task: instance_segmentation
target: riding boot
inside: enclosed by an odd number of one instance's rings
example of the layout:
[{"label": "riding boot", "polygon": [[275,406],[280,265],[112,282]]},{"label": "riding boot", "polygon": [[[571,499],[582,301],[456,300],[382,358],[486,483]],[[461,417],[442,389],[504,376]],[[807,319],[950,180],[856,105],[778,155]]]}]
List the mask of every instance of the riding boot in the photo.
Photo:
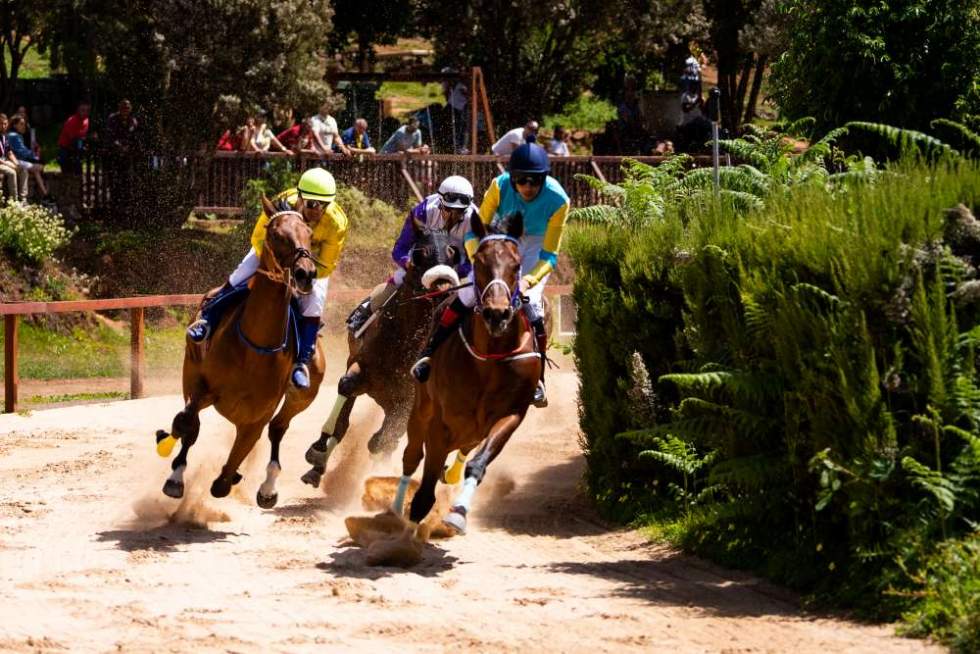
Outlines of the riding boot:
[{"label": "riding boot", "polygon": [[191,324],[186,331],[187,335],[193,342],[198,343],[202,342],[210,336],[213,327],[219,323],[228,303],[228,299],[236,295],[243,288],[234,286],[228,280],[213,297],[207,299],[203,304],[200,318]]},{"label": "riding boot", "polygon": [[538,408],[543,408],[548,406],[548,402],[545,391],[544,377],[547,364],[547,357],[546,353],[548,346],[548,338],[543,319],[538,318],[531,323],[533,328],[538,350],[541,356],[542,362],[540,379],[536,388],[532,404]]},{"label": "riding boot", "polygon": [[355,333],[360,330],[372,315],[385,305],[398,289],[399,287],[389,281],[384,284],[380,284],[373,290],[369,297],[355,308],[347,319],[347,325],[349,330]]},{"label": "riding boot", "polygon": [[308,366],[314,355],[317,337],[320,325],[320,320],[318,316],[302,318],[299,325],[299,340],[296,360],[291,375],[292,384],[297,388],[304,390],[310,387],[310,374]]},{"label": "riding boot", "polygon": [[430,359],[436,350],[454,331],[462,318],[472,310],[457,297],[443,312],[436,327],[431,336],[429,341],[421,353],[421,358],[416,362],[411,371],[416,380],[423,384],[427,380],[431,371]]}]

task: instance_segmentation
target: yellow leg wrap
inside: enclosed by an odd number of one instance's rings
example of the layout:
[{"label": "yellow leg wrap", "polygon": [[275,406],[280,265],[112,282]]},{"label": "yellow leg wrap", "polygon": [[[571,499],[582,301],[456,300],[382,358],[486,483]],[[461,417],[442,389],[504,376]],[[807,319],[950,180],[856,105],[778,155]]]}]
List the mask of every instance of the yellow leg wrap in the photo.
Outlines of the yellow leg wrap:
[{"label": "yellow leg wrap", "polygon": [[164,458],[169,457],[177,441],[173,436],[168,434],[157,442],[156,446],[156,450],[159,456]]},{"label": "yellow leg wrap", "polygon": [[461,451],[457,451],[456,458],[451,466],[445,470],[443,477],[444,483],[452,485],[459,483],[461,480],[465,465],[466,457]]},{"label": "yellow leg wrap", "polygon": [[342,395],[338,395],[337,399],[327,419],[323,425],[321,431],[321,433],[333,435],[340,414],[349,398]]}]

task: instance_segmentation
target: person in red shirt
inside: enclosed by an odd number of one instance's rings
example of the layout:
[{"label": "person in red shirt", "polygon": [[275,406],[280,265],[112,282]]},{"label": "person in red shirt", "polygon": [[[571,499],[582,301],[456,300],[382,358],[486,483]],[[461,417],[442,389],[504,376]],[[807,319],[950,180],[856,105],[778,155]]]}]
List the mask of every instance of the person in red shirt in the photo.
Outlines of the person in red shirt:
[{"label": "person in red shirt", "polygon": [[312,150],[312,138],[309,118],[305,118],[278,134],[277,138],[284,147],[293,151]]},{"label": "person in red shirt", "polygon": [[80,156],[89,128],[89,117],[91,106],[89,102],[84,101],[79,104],[76,112],[65,121],[58,140],[58,158],[62,171],[77,174],[81,174],[81,160]]}]

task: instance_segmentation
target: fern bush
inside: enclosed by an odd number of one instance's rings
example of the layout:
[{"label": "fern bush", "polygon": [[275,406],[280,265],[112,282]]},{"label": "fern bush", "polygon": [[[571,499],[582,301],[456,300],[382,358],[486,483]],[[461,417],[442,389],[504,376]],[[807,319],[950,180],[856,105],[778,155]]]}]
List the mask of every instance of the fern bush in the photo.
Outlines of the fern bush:
[{"label": "fern bush", "polygon": [[[907,160],[884,169],[857,157],[845,161],[850,175],[835,178],[833,143],[840,133],[819,140],[811,162],[787,163],[777,143],[753,149],[763,156],[743,164],[758,184],[740,187],[760,202],[745,206],[690,191],[689,173],[678,170],[661,178],[633,171],[611,196],[607,220],[581,221],[568,240],[576,271],[578,333],[574,347],[581,378],[581,423],[589,465],[589,483],[602,511],[627,520],[643,514],[673,515],[680,544],[729,564],[751,567],[832,601],[890,617],[911,609],[922,596],[919,572],[939,546],[968,536],[980,521],[980,387],[976,356],[980,325],[980,226],[973,213],[980,208],[980,168],[957,155],[935,157],[932,164]],[[638,360],[652,381],[643,385]]]},{"label": "fern bush", "polygon": [[73,232],[65,226],[63,219],[58,213],[39,205],[24,205],[11,200],[0,207],[0,247],[21,261],[38,264],[52,256],[57,249],[67,244],[71,238]]}]

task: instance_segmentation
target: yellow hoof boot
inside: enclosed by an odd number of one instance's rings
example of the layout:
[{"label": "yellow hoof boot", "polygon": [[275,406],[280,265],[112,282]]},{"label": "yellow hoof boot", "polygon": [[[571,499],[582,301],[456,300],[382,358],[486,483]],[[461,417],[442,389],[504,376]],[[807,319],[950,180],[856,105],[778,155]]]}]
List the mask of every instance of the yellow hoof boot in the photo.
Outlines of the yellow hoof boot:
[{"label": "yellow hoof boot", "polygon": [[177,439],[171,435],[165,433],[160,430],[157,434],[157,440],[156,449],[159,456],[164,458],[169,457],[177,441]]},{"label": "yellow hoof boot", "polygon": [[460,453],[457,453],[457,457],[452,465],[444,470],[443,477],[443,482],[446,484],[453,485],[457,484],[461,481],[465,465],[465,456]]}]

